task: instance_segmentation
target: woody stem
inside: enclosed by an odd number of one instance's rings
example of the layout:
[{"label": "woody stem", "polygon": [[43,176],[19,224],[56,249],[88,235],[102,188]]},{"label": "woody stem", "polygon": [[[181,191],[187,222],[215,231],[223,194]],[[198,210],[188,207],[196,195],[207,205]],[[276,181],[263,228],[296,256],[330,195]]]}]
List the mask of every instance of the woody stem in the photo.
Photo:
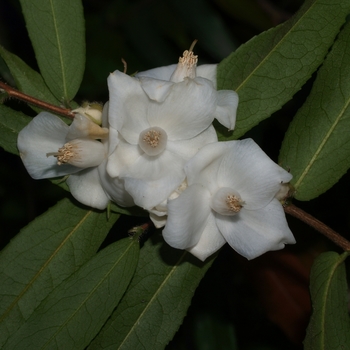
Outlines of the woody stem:
[{"label": "woody stem", "polygon": [[286,213],[297,218],[315,229],[321,233],[328,238],[345,251],[350,251],[350,242],[343,237],[338,233],[311,215],[307,213],[301,209],[292,204],[285,207],[284,209]]},{"label": "woody stem", "polygon": [[19,91],[2,82],[0,82],[0,91],[2,90],[9,96],[46,110],[53,112],[53,113],[61,115],[67,117],[71,119],[74,119],[74,115],[71,111],[70,109],[62,108],[35,98]]}]

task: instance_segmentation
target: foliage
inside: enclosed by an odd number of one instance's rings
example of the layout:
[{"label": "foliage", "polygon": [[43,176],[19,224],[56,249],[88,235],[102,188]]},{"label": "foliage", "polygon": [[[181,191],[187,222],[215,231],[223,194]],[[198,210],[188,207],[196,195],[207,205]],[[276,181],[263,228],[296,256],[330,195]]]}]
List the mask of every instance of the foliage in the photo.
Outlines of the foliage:
[{"label": "foliage", "polygon": [[[116,57],[123,56],[118,50],[125,51],[130,59],[131,72],[149,68],[153,65],[170,64],[169,57],[177,57],[195,35],[205,35],[198,45],[204,61],[222,60],[218,67],[218,89],[234,89],[240,98],[236,128],[232,133],[217,125],[219,140],[238,139],[247,133],[261,139],[273,122],[279,142],[287,129],[279,156],[279,164],[292,173],[296,199],[301,201],[320,200],[306,204],[328,214],[333,207],[336,212],[345,212],[340,203],[336,185],[350,167],[348,103],[350,96],[350,24],[345,21],[350,12],[350,3],[345,0],[306,0],[290,19],[268,30],[273,23],[264,11],[251,13],[252,2],[216,1],[216,8],[204,1],[194,1],[187,4],[199,15],[194,17],[182,9],[188,2],[151,3],[149,8],[139,1],[129,8],[127,1],[108,2],[103,19],[113,30],[107,40],[102,26],[89,10],[93,2],[71,1],[20,0],[21,9],[36,58],[34,62],[10,52],[10,48],[0,46],[0,74],[22,92],[57,106],[73,107],[86,95],[105,100],[107,70],[123,69]],[[318,238],[308,243],[305,237],[307,229],[291,220],[290,225],[299,246],[298,264],[283,264],[285,271],[276,272],[276,267],[263,265],[269,258],[262,257],[260,267],[242,261],[232,252],[223,251],[205,263],[201,263],[185,251],[176,250],[166,245],[157,230],[143,245],[144,235],[125,238],[125,229],[147,221],[141,210],[126,210],[112,204],[110,213],[96,211],[79,205],[69,198],[64,198],[21,230],[0,253],[0,346],[4,349],[24,348],[101,349],[162,349],[174,338],[167,348],[184,346],[184,325],[191,329],[190,318],[185,317],[197,287],[204,285],[214,296],[216,289],[234,291],[234,297],[229,295],[221,312],[239,312],[241,300],[248,296],[236,290],[245,278],[243,271],[250,275],[248,287],[256,286],[265,298],[271,293],[267,287],[262,293],[262,285],[288,294],[300,281],[312,262],[310,257],[328,248]],[[311,272],[311,294],[313,311],[304,343],[306,349],[334,349],[350,347],[345,262],[348,253],[327,252],[317,258]],[[19,106],[5,99],[0,105],[0,147],[17,157],[16,139],[19,132],[40,109]],[[231,322],[226,322],[220,331],[211,325],[221,318],[217,315],[208,320],[205,316],[195,324],[194,338],[198,349],[206,349],[205,336],[214,337],[207,343],[218,348],[225,343],[237,349],[236,337],[240,326],[237,321],[233,332]],[[231,15],[239,10],[246,24],[265,31],[249,40],[230,54],[238,45],[219,14]],[[260,322],[255,294],[248,293],[250,310],[245,307],[242,318],[253,312]],[[218,276],[223,280],[224,271],[230,282],[200,283],[207,271],[212,281]],[[258,349],[249,333],[243,348]],[[293,275],[293,288],[282,279],[270,277]],[[300,336],[288,334],[291,344],[300,342]],[[217,37],[206,40],[211,25]],[[137,26],[133,11],[143,13]],[[87,45],[84,37],[85,27],[83,4],[87,25]],[[133,40],[135,33],[131,28],[136,25],[139,40]],[[281,319],[272,313],[267,311],[271,320]],[[296,293],[286,300],[296,300],[301,294]],[[303,320],[309,316],[307,307],[304,315],[300,316]],[[212,296],[212,305],[221,303]],[[85,68],[85,47],[87,47],[87,64]],[[155,35],[161,28],[164,37]],[[193,18],[191,30],[185,30]],[[293,118],[289,126],[288,112]],[[144,62],[135,58],[139,53]],[[134,46],[125,43],[130,38]],[[294,348],[284,343],[283,348]],[[146,40],[148,34],[154,41]]]}]

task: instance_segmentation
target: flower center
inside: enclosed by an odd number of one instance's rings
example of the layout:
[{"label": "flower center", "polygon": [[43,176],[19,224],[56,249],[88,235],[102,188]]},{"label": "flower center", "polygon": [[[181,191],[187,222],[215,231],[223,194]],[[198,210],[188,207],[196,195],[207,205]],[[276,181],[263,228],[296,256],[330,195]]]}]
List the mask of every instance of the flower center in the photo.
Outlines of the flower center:
[{"label": "flower center", "polygon": [[57,152],[46,153],[47,157],[52,156],[56,157],[57,159],[57,164],[60,165],[67,163],[68,163],[71,158],[75,157],[75,153],[73,149],[74,148],[72,144],[71,143],[67,143],[62,146],[64,147],[59,148]]},{"label": "flower center", "polygon": [[77,167],[83,168],[87,168],[96,166],[100,165],[105,158],[106,154],[103,143],[94,140],[84,139],[75,139],[63,145],[63,147],[59,148],[57,152],[51,152],[46,154],[47,157],[52,156],[57,157],[57,164],[60,165],[68,163]]},{"label": "flower center", "polygon": [[167,140],[167,134],[162,128],[158,127],[151,127],[141,132],[139,138],[139,145],[142,150],[148,155],[153,156],[159,155],[166,148]]},{"label": "flower center", "polygon": [[226,198],[226,203],[229,210],[235,213],[237,213],[241,210],[242,206],[242,202],[240,198],[234,195],[228,195]]},{"label": "flower center", "polygon": [[223,187],[218,190],[212,198],[211,203],[211,208],[218,213],[222,215],[231,216],[235,215],[240,212],[244,204],[244,202],[238,192],[232,189],[227,187]]},{"label": "flower center", "polygon": [[196,39],[192,44],[189,50],[185,50],[183,53],[183,56],[179,58],[179,63],[184,66],[187,66],[188,71],[189,70],[198,63],[198,55],[194,55],[193,51],[192,51],[197,41]]},{"label": "flower center", "polygon": [[189,50],[185,50],[183,53],[183,56],[179,58],[179,61],[177,67],[173,73],[170,79],[170,81],[177,83],[177,82],[181,82],[187,77],[192,79],[196,77],[196,67],[198,60],[198,56],[193,54],[193,49],[197,41],[196,39],[192,44]]}]

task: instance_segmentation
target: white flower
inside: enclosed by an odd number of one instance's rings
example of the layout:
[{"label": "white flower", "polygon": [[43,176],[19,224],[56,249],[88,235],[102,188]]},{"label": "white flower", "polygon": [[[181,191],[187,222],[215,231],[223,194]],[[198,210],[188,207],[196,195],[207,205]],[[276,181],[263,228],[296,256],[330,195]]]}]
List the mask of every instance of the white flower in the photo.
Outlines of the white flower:
[{"label": "white flower", "polygon": [[[113,143],[115,148],[109,157],[107,167],[108,174],[113,178],[117,177],[124,180],[126,189],[134,199],[136,204],[148,210],[152,210],[168,198],[170,194],[178,188],[185,179],[184,164],[206,144],[217,141],[216,133],[211,124],[215,116],[219,121],[224,120],[229,127],[234,127],[238,98],[236,93],[232,91],[216,91],[212,82],[205,78],[196,76],[196,67],[197,59],[191,50],[185,52],[178,65],[170,70],[166,67],[138,74],[136,78],[130,77],[123,73],[117,71],[111,74],[108,80],[110,95],[109,120],[110,128],[118,131],[118,141],[112,140],[110,135],[110,151]],[[210,69],[211,77],[214,69]]]},{"label": "white flower", "polygon": [[275,195],[279,192],[283,183],[289,182],[293,176],[276,164],[250,139],[240,141],[220,142],[204,146],[186,165],[185,169],[188,185],[187,189],[176,199],[168,201],[168,216],[167,223],[163,231],[163,235],[166,242],[173,247],[187,250],[200,259],[204,260],[220,248],[226,242],[239,253],[247,258],[252,259],[270,250],[282,249],[286,243],[295,243],[295,239],[288,227],[283,209]]},{"label": "white flower", "polygon": [[[35,179],[49,178],[67,175],[80,171],[85,168],[99,165],[106,156],[103,145],[100,142],[90,138],[84,137],[85,130],[90,128],[79,120],[84,117],[78,115],[70,127],[58,117],[47,112],[41,112],[23,129],[19,132],[17,143],[21,158],[29,174]],[[79,124],[83,124],[82,129],[82,138],[77,138],[78,134],[77,130],[81,127],[76,125],[76,121]],[[86,119],[88,123],[94,124]]]},{"label": "white flower", "polygon": [[[193,55],[192,49],[195,43],[193,43],[189,51],[184,51],[183,56],[179,58],[179,63],[152,69],[136,74],[136,77],[141,78],[150,78],[158,80],[176,82],[181,82],[186,77],[192,78],[197,77],[201,77],[210,80],[213,84],[214,89],[216,89],[217,79],[216,80],[217,70],[217,64],[209,64],[197,66],[197,56]],[[236,119],[236,112],[238,104],[238,96],[236,92],[229,90],[219,90],[217,93],[217,108],[214,116],[219,122],[230,130],[234,130]]]},{"label": "white flower", "polygon": [[[123,183],[119,180],[110,178],[105,170],[106,166],[108,146],[106,140],[108,129],[100,127],[81,114],[76,114],[73,123],[69,126],[56,116],[46,112],[41,112],[19,133],[17,144],[21,158],[29,174],[35,179],[50,178],[69,175],[67,182],[73,196],[83,204],[99,209],[105,209],[111,198],[107,193],[112,187],[115,201],[122,205],[134,205],[130,195],[126,194]],[[94,140],[102,138],[103,142]]]}]

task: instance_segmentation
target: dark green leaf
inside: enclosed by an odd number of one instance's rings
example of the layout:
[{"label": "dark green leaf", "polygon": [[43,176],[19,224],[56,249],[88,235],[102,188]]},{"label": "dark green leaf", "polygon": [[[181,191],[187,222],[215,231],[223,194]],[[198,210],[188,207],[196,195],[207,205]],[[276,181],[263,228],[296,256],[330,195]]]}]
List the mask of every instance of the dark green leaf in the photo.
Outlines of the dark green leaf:
[{"label": "dark green leaf", "polygon": [[78,90],[81,83],[85,66],[85,48],[83,8],[80,0],[33,0],[29,1],[25,0],[20,0],[28,31],[36,56],[39,67],[45,82],[57,99],[67,104],[75,95]]},{"label": "dark green leaf", "polygon": [[97,337],[90,346],[88,350],[99,349],[150,349],[154,350],[161,349],[170,341],[181,324],[189,306],[195,290],[207,270],[211,266],[212,260],[204,264],[185,251],[176,250],[166,245],[159,236],[156,242],[148,241],[141,250],[139,263],[134,276],[125,295],[110,319]]},{"label": "dark green leaf", "polygon": [[80,208],[66,199],[65,199],[32,222],[17,235],[0,254],[0,347],[10,335],[14,333],[30,316],[34,310],[47,295],[65,279],[69,276],[94,255],[114,222],[118,219],[119,215],[112,215],[107,223],[106,212],[97,212]]},{"label": "dark green leaf", "polygon": [[0,54],[6,63],[16,83],[17,89],[31,96],[49,103],[56,105],[60,104],[59,100],[54,97],[48,88],[40,74],[31,68],[17,56],[7,51],[2,47],[0,45]]},{"label": "dark green leaf", "polygon": [[4,148],[8,152],[18,155],[19,153],[17,147],[17,139],[19,131],[25,127],[29,123],[32,118],[31,118],[20,112],[14,110],[5,106],[0,104],[0,146]]},{"label": "dark green leaf", "polygon": [[84,349],[97,333],[118,303],[130,281],[137,265],[139,250],[139,244],[137,239],[126,238],[111,245],[100,252],[69,278],[57,287],[41,304],[27,321],[7,342],[3,349],[45,349],[49,348],[68,349]]},{"label": "dark green leaf", "polygon": [[309,200],[315,198],[329,189],[344,175],[350,166],[350,145],[349,141],[350,119],[350,27],[348,23],[339,36],[332,49],[318,73],[311,92],[306,101],[293,120],[288,130],[283,143],[280,156],[280,164],[289,168],[294,177],[292,183],[296,188],[295,197],[300,200]]},{"label": "dark green leaf", "polygon": [[341,255],[334,252],[328,252],[320,255],[315,261],[311,273],[311,283],[310,288],[313,307],[313,313],[307,331],[305,342],[304,340],[305,350],[327,350],[350,349],[350,322],[347,305],[348,305],[348,296],[345,266],[344,261],[349,254],[348,252]]},{"label": "dark green leaf", "polygon": [[236,127],[233,133],[228,133],[223,127],[219,127],[219,136],[221,140],[238,138],[261,121],[269,117],[274,112],[281,108],[303,85],[322,62],[327,52],[350,10],[350,2],[342,0],[310,0],[305,2],[296,15],[286,22],[253,38],[220,63],[218,67],[218,88],[223,89],[232,89],[237,91],[240,99],[238,110]]}]

